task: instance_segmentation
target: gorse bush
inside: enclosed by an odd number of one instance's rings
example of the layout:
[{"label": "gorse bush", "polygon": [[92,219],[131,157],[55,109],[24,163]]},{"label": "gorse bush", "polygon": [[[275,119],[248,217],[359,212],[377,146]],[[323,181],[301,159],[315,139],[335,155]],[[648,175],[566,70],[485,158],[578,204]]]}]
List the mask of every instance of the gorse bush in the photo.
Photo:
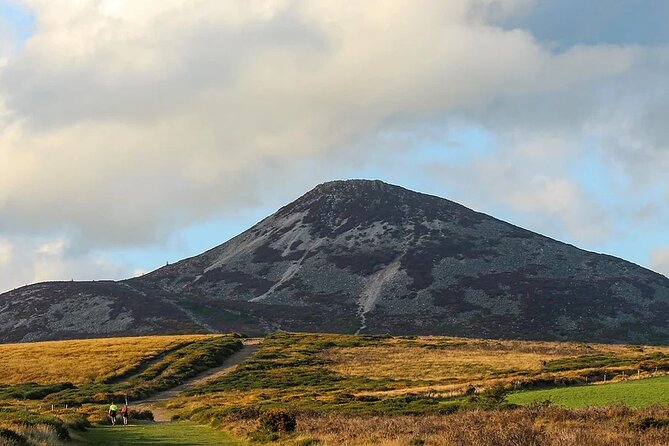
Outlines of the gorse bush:
[{"label": "gorse bush", "polygon": [[271,409],[261,414],[258,420],[260,429],[270,432],[280,433],[282,434],[295,432],[297,425],[295,414],[283,409]]},{"label": "gorse bush", "polygon": [[129,413],[129,418],[135,420],[143,420],[154,421],[154,414],[149,410],[130,410]]}]

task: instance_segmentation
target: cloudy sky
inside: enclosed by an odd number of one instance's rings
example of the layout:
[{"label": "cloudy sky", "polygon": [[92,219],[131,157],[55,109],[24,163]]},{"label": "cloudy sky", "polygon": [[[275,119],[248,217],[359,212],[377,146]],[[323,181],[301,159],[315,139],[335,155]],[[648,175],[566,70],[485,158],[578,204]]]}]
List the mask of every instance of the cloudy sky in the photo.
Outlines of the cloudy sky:
[{"label": "cloudy sky", "polygon": [[346,178],[375,178],[445,197],[541,233],[594,251],[611,253],[669,275],[669,2],[662,0],[391,0],[376,1],[291,0],[0,0],[0,292],[38,280],[128,277],[201,252],[230,238],[322,181]]}]

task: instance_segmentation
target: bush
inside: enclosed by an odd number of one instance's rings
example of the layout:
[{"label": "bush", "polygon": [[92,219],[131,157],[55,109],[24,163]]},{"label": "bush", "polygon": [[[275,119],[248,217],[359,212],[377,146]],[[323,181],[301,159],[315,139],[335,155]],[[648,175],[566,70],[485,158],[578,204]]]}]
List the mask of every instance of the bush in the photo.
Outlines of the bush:
[{"label": "bush", "polygon": [[424,446],[425,444],[425,440],[422,440],[424,439],[417,437],[415,437],[410,441],[409,446]]},{"label": "bush", "polygon": [[83,431],[92,426],[85,414],[81,413],[74,413],[72,414],[65,414],[60,416],[60,417],[69,429],[80,431]]},{"label": "bush", "polygon": [[480,399],[485,401],[487,403],[494,405],[502,403],[505,399],[508,392],[504,385],[497,384],[483,391],[480,395]]},{"label": "bush", "polygon": [[14,431],[8,428],[0,427],[0,440],[6,440],[12,443],[9,444],[15,444],[19,446],[23,446],[29,444],[26,439],[21,435]]},{"label": "bush", "polygon": [[665,428],[669,427],[669,419],[658,419],[651,417],[647,417],[642,419],[637,422],[629,422],[631,428],[635,428],[640,430],[657,429]]},{"label": "bush", "polygon": [[296,418],[294,414],[282,409],[271,409],[261,414],[258,420],[260,429],[275,433],[293,433],[296,429]]},{"label": "bush", "polygon": [[153,413],[149,410],[130,410],[129,413],[129,417],[130,419],[141,420],[145,420],[154,421],[154,417]]}]

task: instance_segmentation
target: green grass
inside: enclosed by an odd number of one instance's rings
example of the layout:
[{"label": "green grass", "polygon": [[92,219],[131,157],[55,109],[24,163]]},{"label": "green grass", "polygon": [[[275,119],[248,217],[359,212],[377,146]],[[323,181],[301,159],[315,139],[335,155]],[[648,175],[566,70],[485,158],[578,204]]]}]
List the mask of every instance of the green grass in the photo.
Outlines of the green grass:
[{"label": "green grass", "polygon": [[188,445],[219,446],[236,446],[242,444],[225,433],[207,426],[184,422],[177,423],[133,425],[127,426],[102,426],[89,429],[81,435],[90,445],[127,446],[169,445],[182,446]]},{"label": "green grass", "polygon": [[539,390],[522,391],[510,394],[507,398],[507,402],[523,405],[540,402],[549,401],[553,404],[569,408],[577,408],[591,406],[601,406],[621,404],[631,407],[645,407],[655,405],[669,405],[669,375],[661,377],[627,381],[616,383],[569,387]]}]

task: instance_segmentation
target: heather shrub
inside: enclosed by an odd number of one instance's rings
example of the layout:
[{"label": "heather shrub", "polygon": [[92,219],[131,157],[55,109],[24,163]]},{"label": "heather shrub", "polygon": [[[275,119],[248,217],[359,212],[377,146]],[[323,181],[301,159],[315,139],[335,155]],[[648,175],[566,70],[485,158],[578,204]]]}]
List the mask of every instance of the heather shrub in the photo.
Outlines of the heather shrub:
[{"label": "heather shrub", "polygon": [[269,432],[284,433],[291,433],[295,431],[297,424],[295,415],[292,413],[282,409],[272,409],[260,414],[259,420],[259,428]]},{"label": "heather shrub", "polygon": [[154,417],[153,413],[149,410],[130,410],[129,414],[129,418],[135,420],[143,420],[154,421]]}]

